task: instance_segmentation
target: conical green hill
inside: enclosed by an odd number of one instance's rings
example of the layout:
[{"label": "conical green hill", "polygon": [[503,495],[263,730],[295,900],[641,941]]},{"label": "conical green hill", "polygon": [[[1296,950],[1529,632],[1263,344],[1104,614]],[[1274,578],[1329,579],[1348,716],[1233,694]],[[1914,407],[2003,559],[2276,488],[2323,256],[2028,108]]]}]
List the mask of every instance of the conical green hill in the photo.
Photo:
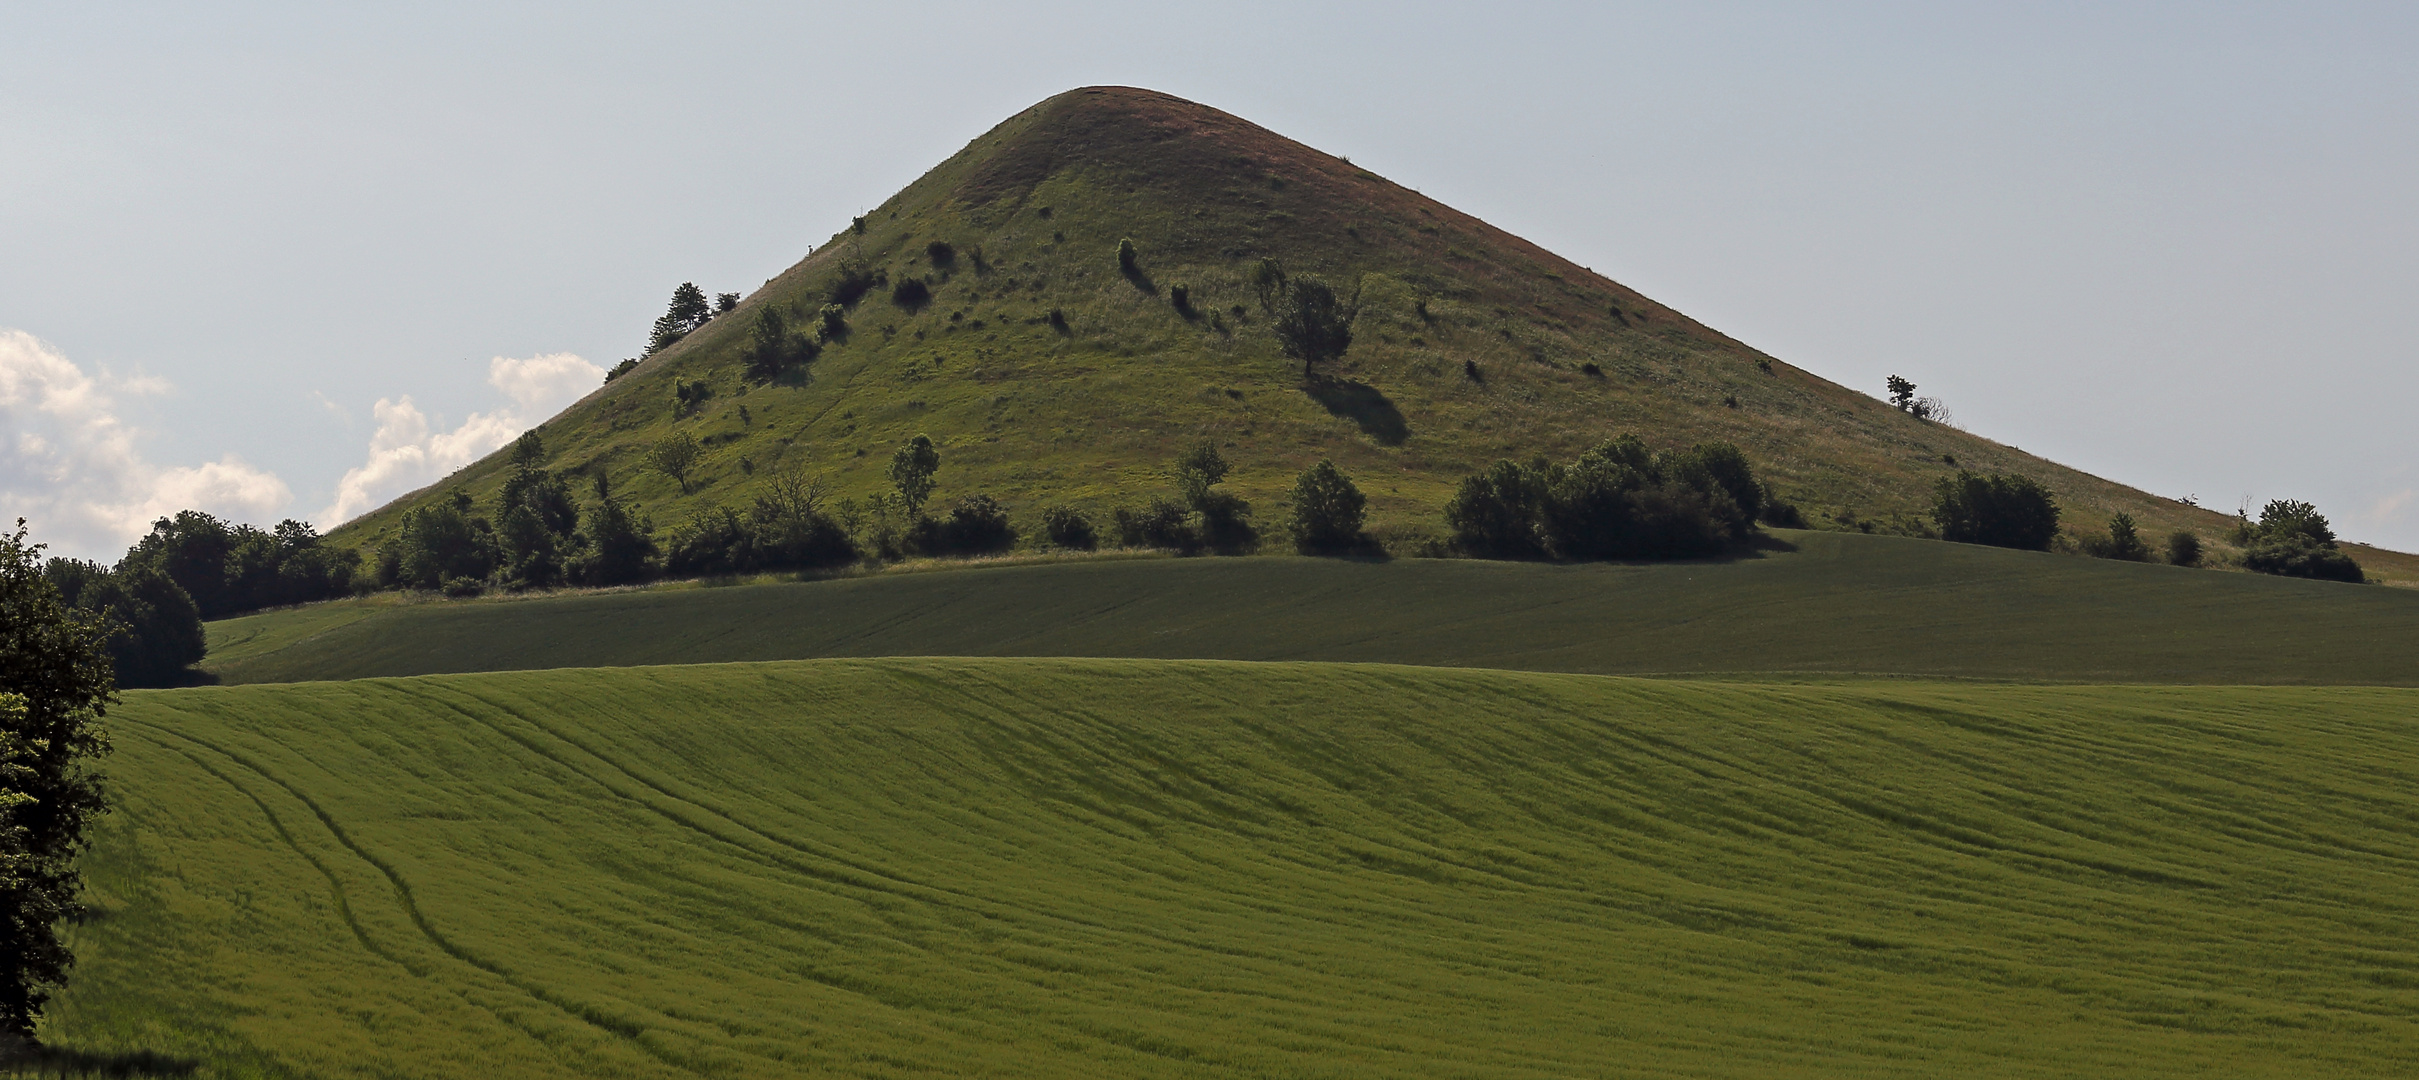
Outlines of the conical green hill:
[{"label": "conical green hill", "polygon": [[[1566,456],[1624,431],[1670,447],[1717,439],[1736,443],[1815,526],[1918,516],[1935,479],[1961,468],[2029,473],[2056,490],[2073,526],[2095,528],[2122,509],[2153,530],[2190,527],[2216,539],[2229,519],[2080,473],[1944,424],[1926,422],[1765,355],[1640,294],[1390,180],[1215,109],[1151,91],[1107,86],[1059,94],[1001,123],[693,334],[564,411],[541,428],[550,468],[603,472],[663,530],[711,506],[745,507],[774,473],[801,469],[839,497],[883,491],[889,454],[914,433],[929,433],[943,453],[934,506],[974,492],[998,497],[1028,531],[1043,506],[1064,501],[1097,513],[1167,492],[1166,465],[1188,443],[1213,439],[1235,468],[1229,484],[1271,522],[1298,471],[1325,456],[1358,480],[1380,534],[1440,533],[1439,511],[1460,478],[1500,457]],[[1264,257],[1361,299],[1346,356],[1311,377],[1279,351],[1252,282]],[[839,294],[849,331],[780,381],[751,382],[744,363],[752,320],[768,306],[803,328]],[[344,541],[372,545],[406,506],[461,490],[487,502],[509,468],[501,452],[342,529]],[[643,464],[647,447],[681,429],[707,446],[687,490]],[[674,386],[704,382],[713,394],[701,406],[677,411]],[[886,283],[850,300],[841,284],[852,271]],[[929,296],[911,306],[893,289],[913,279]],[[1118,260],[1121,239],[1137,253],[1131,273]]]}]

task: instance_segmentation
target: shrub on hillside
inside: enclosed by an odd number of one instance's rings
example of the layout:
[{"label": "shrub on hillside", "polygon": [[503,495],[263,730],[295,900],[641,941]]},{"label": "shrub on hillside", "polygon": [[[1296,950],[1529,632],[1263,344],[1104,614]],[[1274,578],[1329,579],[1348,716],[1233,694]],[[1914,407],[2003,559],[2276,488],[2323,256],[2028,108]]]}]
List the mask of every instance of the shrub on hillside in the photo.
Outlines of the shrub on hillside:
[{"label": "shrub on hillside", "polygon": [[1071,506],[1057,505],[1046,508],[1041,515],[1044,534],[1048,542],[1056,546],[1076,550],[1094,550],[1099,544],[1093,522],[1085,515]]},{"label": "shrub on hillside", "polygon": [[849,266],[843,268],[828,291],[828,302],[846,307],[852,307],[867,293],[879,286],[887,283],[887,272],[872,271],[862,266]]},{"label": "shrub on hillside", "polygon": [[651,535],[651,524],[642,516],[636,515],[610,496],[600,477],[597,507],[588,514],[589,525],[581,553],[572,562],[568,570],[573,581],[587,585],[616,585],[648,580],[656,575],[657,546]]},{"label": "shrub on hillside", "polygon": [[2365,581],[2365,575],[2357,563],[2341,551],[2329,522],[2311,503],[2278,499],[2267,504],[2256,525],[2251,528],[2244,554],[2244,565],[2253,571],[2278,575],[2356,583]]},{"label": "shrub on hillside", "polygon": [[1015,534],[1004,507],[988,495],[976,494],[959,499],[945,517],[937,520],[926,518],[917,520],[912,540],[914,548],[923,554],[935,556],[967,556],[1005,552],[1014,546]]},{"label": "shrub on hillside", "polygon": [[927,435],[919,433],[906,442],[894,454],[887,473],[900,504],[910,519],[920,516],[922,507],[937,483],[935,476],[941,463],[937,448]]},{"label": "shrub on hillside", "polygon": [[496,566],[498,552],[492,527],[485,518],[472,516],[470,496],[458,492],[452,497],[407,510],[399,520],[395,535],[381,548],[379,559],[379,584],[432,591],[456,580],[484,581]]},{"label": "shrub on hillside", "polygon": [[[940,269],[947,269],[953,266],[956,260],[956,251],[953,245],[946,241],[934,240],[927,245],[926,251],[928,259],[933,266]],[[977,252],[979,262],[979,248]]]},{"label": "shrub on hillside", "polygon": [[819,309],[817,335],[821,341],[833,341],[845,338],[848,332],[845,307],[837,302],[825,304]]},{"label": "shrub on hillside", "polygon": [[792,333],[787,321],[776,306],[768,304],[759,311],[751,323],[744,358],[748,376],[762,382],[777,379],[793,364],[811,361],[817,350],[813,342]]},{"label": "shrub on hillside", "polygon": [[1299,475],[1291,497],[1293,512],[1289,531],[1299,551],[1305,554],[1344,554],[1369,551],[1375,546],[1363,530],[1365,497],[1342,471],[1329,460],[1323,459]]},{"label": "shrub on hillside", "polygon": [[1943,540],[2027,550],[2048,550],[2057,532],[2060,511],[2050,490],[2027,476],[1999,474],[1982,476],[1962,470],[1954,478],[1942,477],[1936,484],[1931,514]]},{"label": "shrub on hillside", "polygon": [[928,285],[921,278],[907,277],[899,281],[892,289],[891,300],[897,306],[910,310],[920,310],[931,302],[932,294]]},{"label": "shrub on hillside", "polygon": [[604,381],[608,383],[636,368],[640,362],[637,358],[625,358],[619,362],[607,372]]},{"label": "shrub on hillside", "polygon": [[1683,452],[1653,453],[1633,435],[1593,447],[1571,463],[1501,461],[1464,480],[1444,512],[1458,548],[1469,555],[1491,558],[1534,558],[1544,556],[1577,560],[1698,557],[1732,549],[1751,540],[1765,496],[1743,455],[1729,444],[1704,444]]},{"label": "shrub on hillside", "polygon": [[1190,555],[1198,552],[1202,545],[1198,534],[1191,525],[1191,512],[1183,503],[1162,497],[1155,499],[1140,510],[1118,508],[1113,519],[1120,546],[1128,548],[1159,548]]},{"label": "shrub on hillside", "polygon": [[2180,530],[2169,534],[2166,545],[2168,562],[2174,565],[2186,567],[2198,567],[2204,558],[2203,543],[2194,532]]},{"label": "shrub on hillside", "polygon": [[2094,557],[2126,561],[2145,562],[2152,561],[2153,555],[2147,544],[2140,538],[2136,524],[2130,515],[2121,512],[2112,517],[2105,537],[2094,536],[2083,538],[2081,545],[2085,553]]},{"label": "shrub on hillside", "polygon": [[1129,277],[1139,273],[1138,251],[1133,241],[1129,238],[1120,238],[1117,249],[1117,262],[1121,272]]},{"label": "shrub on hillside", "polygon": [[717,576],[740,573],[753,563],[752,538],[746,524],[735,511],[726,506],[696,511],[686,523],[674,529],[666,548],[666,571],[673,576]]}]

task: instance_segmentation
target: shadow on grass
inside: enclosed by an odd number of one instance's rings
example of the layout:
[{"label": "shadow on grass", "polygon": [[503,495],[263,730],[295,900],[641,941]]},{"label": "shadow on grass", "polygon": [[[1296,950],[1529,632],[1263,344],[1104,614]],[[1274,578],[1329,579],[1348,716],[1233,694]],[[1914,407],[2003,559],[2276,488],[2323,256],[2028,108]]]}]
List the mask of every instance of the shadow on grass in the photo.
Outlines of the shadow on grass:
[{"label": "shadow on grass", "polygon": [[151,1051],[110,1053],[44,1048],[19,1048],[0,1058],[0,1076],[53,1077],[107,1077],[111,1078],[188,1077],[197,1071],[199,1063],[193,1060],[168,1056]]},{"label": "shadow on grass", "polygon": [[1304,391],[1333,415],[1352,421],[1363,433],[1384,446],[1400,446],[1410,434],[1406,420],[1394,403],[1374,387],[1361,382],[1317,375],[1304,383]]},{"label": "shadow on grass", "polygon": [[1121,275],[1138,290],[1154,297],[1159,295],[1159,288],[1150,276],[1138,266],[1121,267]]}]

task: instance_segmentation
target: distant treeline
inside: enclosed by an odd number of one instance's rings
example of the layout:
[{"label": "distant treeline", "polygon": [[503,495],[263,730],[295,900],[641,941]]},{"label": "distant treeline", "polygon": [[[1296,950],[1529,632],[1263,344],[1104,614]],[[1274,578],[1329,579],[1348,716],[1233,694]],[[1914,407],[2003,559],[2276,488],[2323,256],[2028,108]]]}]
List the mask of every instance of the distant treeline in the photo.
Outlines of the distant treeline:
[{"label": "distant treeline", "polygon": [[[899,447],[888,467],[889,490],[869,499],[831,499],[820,480],[795,471],[766,477],[749,506],[700,508],[658,537],[652,521],[617,498],[603,473],[561,475],[543,467],[545,444],[534,430],[517,440],[506,481],[488,506],[461,492],[408,510],[370,558],[326,545],[306,523],[288,521],[267,532],[189,511],[162,520],[113,567],[67,559],[49,560],[48,576],[68,604],[107,614],[118,680],[125,686],[172,685],[203,655],[202,621],[254,610],[383,589],[439,591],[456,596],[568,586],[612,586],[664,578],[820,570],[918,557],[963,558],[1008,552],[1025,535],[999,500],[974,492],[927,513],[943,461],[937,445],[921,434]],[[1414,554],[1498,559],[1645,560],[1720,556],[1754,544],[1760,525],[1804,527],[1803,515],[1758,478],[1743,452],[1726,442],[1656,452],[1635,436],[1622,436],[1569,460],[1500,461],[1463,480],[1442,513],[1447,538],[1416,544]],[[1221,488],[1231,469],[1216,446],[1204,442],[1185,451],[1168,467],[1169,490],[1097,520],[1069,505],[1044,507],[1029,545],[1086,551],[1105,546],[1233,556],[1260,550],[1266,538],[1249,502]],[[2050,490],[2028,477],[1962,471],[1937,482],[1924,535],[1951,541],[2042,551],[2059,546],[2105,558],[2154,562],[2158,557],[2128,514],[2112,517],[2105,534],[2061,535],[2061,510]],[[2234,530],[2245,569],[2357,583],[2363,572],[2339,547],[2327,520],[2307,503],[2278,500]],[[1380,556],[1386,549],[1364,530],[1366,499],[1348,475],[1326,460],[1297,475],[1280,533],[1303,554]],[[649,464],[684,485],[697,448],[679,433],[652,448]],[[2199,566],[2205,552],[2198,535],[2178,531],[2165,539],[2166,562]]]}]

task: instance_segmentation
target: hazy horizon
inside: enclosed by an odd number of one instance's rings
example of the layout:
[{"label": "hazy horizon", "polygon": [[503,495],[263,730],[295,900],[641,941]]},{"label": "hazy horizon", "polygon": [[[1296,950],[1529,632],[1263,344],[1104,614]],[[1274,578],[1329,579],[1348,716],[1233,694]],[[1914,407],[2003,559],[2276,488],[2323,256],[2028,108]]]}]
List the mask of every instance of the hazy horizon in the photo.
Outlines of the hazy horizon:
[{"label": "hazy horizon", "polygon": [[1005,9],[934,3],[909,16],[851,8],[432,5],[370,13],[273,4],[192,10],[35,3],[0,12],[0,285],[0,516],[24,516],[57,553],[113,560],[155,514],[191,506],[259,524],[303,516],[324,528],[447,473],[567,404],[640,343],[676,283],[745,293],[1001,119],[1051,94],[1094,83],[1146,86],[1215,106],[1367,167],[1573,259],[1790,363],[1872,395],[1895,372],[1946,401],[1960,427],[2117,481],[2225,511],[2279,497],[2314,501],[2347,539],[2419,551],[2419,429],[2404,417],[2419,380],[2397,315],[2419,282],[2416,13],[2397,7],[1739,5],[1674,13],[1636,5],[1222,7],[1154,11],[1081,3]]}]

